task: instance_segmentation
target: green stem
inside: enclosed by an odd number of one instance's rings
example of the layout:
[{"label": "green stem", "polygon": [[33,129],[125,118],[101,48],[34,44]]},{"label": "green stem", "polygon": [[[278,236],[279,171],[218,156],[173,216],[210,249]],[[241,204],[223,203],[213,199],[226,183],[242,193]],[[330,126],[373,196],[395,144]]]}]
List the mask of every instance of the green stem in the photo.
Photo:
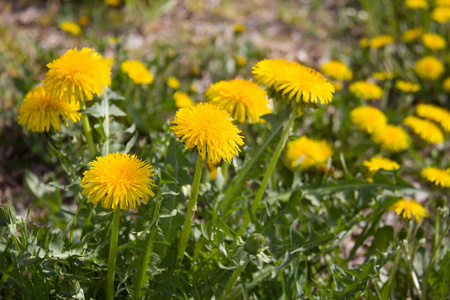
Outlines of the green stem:
[{"label": "green stem", "polygon": [[[279,141],[269,163],[269,165],[265,173],[262,181],[251,207],[251,215],[254,215],[261,201],[267,185],[272,174],[274,170],[282,150],[286,142],[297,114],[297,110],[292,110],[285,128],[282,133]],[[238,235],[242,237],[244,230],[248,225],[251,219],[250,213],[249,215],[248,213],[245,219],[239,230]]]},{"label": "green stem", "polygon": [[107,281],[106,296],[106,300],[112,300],[114,295],[114,283],[115,273],[116,255],[118,239],[118,235],[120,219],[120,209],[116,208],[114,212],[112,228],[110,247],[108,263]]},{"label": "green stem", "polygon": [[106,137],[105,146],[105,152],[104,154],[105,156],[109,154],[109,150],[110,130],[110,120],[109,111],[109,100],[105,92],[103,94],[105,109],[105,120],[104,129]]},{"label": "green stem", "polygon": [[70,231],[69,240],[69,244],[72,244],[73,238],[73,234],[75,223],[77,219],[79,211],[80,211],[84,204],[86,198],[83,198],[79,192],[78,194],[78,198],[81,199],[82,199],[81,202],[78,207],[73,219],[73,223],[71,224]]},{"label": "green stem", "polygon": [[231,290],[238,279],[241,273],[243,272],[249,261],[249,257],[248,255],[244,263],[238,266],[237,268],[232,275],[226,286],[224,290],[221,294],[218,300],[229,299],[227,298],[231,291]]},{"label": "green stem", "polygon": [[156,230],[152,230],[152,228],[151,227],[151,232],[148,234],[146,246],[144,251],[137,276],[137,280],[135,284],[135,286],[133,290],[133,299],[137,300],[141,299],[141,293],[142,289],[145,285],[148,279],[147,270],[150,260],[150,255],[152,251],[153,247],[153,241],[156,234]]},{"label": "green stem", "polygon": [[440,215],[439,211],[437,211],[436,216],[435,222],[435,226],[434,243],[434,248],[435,250],[439,241],[439,237]]},{"label": "green stem", "polygon": [[[88,146],[89,151],[92,157],[96,155],[96,151],[93,138],[92,131],[89,120],[88,116],[86,113],[82,113],[81,118],[85,135],[85,136]],[[84,100],[80,102],[80,110],[84,110],[86,108],[85,105]]]},{"label": "green stem", "polygon": [[396,271],[401,252],[401,249],[398,249],[398,251],[395,257],[394,264],[391,269],[390,275],[384,291],[383,291],[381,299],[384,300],[390,299],[389,298],[391,288],[391,284]]},{"label": "green stem", "polygon": [[191,229],[191,227],[195,212],[197,200],[200,183],[203,164],[203,159],[199,152],[198,156],[196,168],[192,188],[185,219],[180,238],[178,246],[178,259],[181,265],[183,259],[189,236]]}]

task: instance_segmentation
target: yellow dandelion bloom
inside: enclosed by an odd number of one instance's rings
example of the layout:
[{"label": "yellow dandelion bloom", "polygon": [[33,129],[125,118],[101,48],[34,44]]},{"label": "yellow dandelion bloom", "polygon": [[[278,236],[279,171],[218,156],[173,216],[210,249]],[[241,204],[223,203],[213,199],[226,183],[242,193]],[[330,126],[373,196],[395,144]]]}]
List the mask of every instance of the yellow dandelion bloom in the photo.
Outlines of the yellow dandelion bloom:
[{"label": "yellow dandelion bloom", "polygon": [[370,43],[368,39],[366,38],[361,38],[359,43],[361,47],[362,47],[364,48],[369,47]]},{"label": "yellow dandelion bloom", "polygon": [[235,33],[241,33],[245,31],[246,30],[246,26],[243,24],[239,23],[235,23],[234,25],[233,23],[233,29]]},{"label": "yellow dandelion bloom", "polygon": [[425,33],[422,37],[425,47],[426,47],[433,51],[444,49],[446,46],[446,40],[441,36],[437,34],[431,33]]},{"label": "yellow dandelion bloom", "polygon": [[176,90],[179,89],[180,85],[180,84],[177,78],[176,78],[172,76],[168,78],[167,83],[168,86]]},{"label": "yellow dandelion bloom", "polygon": [[416,221],[420,223],[421,221],[421,217],[427,217],[429,216],[427,210],[420,204],[417,201],[413,200],[408,200],[404,198],[403,198],[391,206],[389,209],[396,212],[398,214],[396,215],[401,215],[405,219],[411,219],[411,215],[415,216]]},{"label": "yellow dandelion bloom", "polygon": [[151,177],[155,175],[153,167],[146,162],[139,159],[134,155],[116,153],[101,157],[97,157],[95,161],[90,162],[91,168],[83,173],[83,177],[80,183],[83,189],[82,194],[88,196],[88,203],[92,202],[96,208],[100,201],[102,208],[115,210],[116,208],[125,209],[129,208],[133,209],[141,204],[141,199],[144,204],[148,201],[149,197],[155,195],[151,188],[155,186],[154,181]]},{"label": "yellow dandelion bloom", "polygon": [[271,60],[263,60],[257,63],[253,68],[253,73],[255,78],[258,83],[264,85],[268,88],[280,92],[282,96],[290,100],[294,99],[298,102],[302,101],[308,103],[328,103],[332,101],[335,90],[332,84],[328,82],[326,78],[321,73],[297,63],[288,61],[281,59],[275,59]]},{"label": "yellow dandelion bloom", "polygon": [[350,70],[348,66],[343,63],[339,61],[331,61],[321,66],[321,70],[324,74],[333,79],[342,80],[351,80],[353,75],[352,71]]},{"label": "yellow dandelion bloom", "polygon": [[406,150],[409,146],[410,142],[410,138],[403,128],[396,126],[392,125],[388,125],[376,131],[372,134],[372,139],[375,143],[380,145],[382,149],[386,150],[390,152],[397,152]]},{"label": "yellow dandelion bloom", "polygon": [[386,46],[394,43],[395,41],[393,37],[389,35],[381,35],[373,38],[370,42],[370,47],[373,48],[382,48]]},{"label": "yellow dandelion bloom", "polygon": [[443,82],[442,87],[445,92],[450,93],[450,77],[447,77]]},{"label": "yellow dandelion bloom", "polygon": [[110,6],[115,7],[117,7],[121,5],[122,4],[122,0],[105,0],[105,3]]},{"label": "yellow dandelion bloom", "polygon": [[420,78],[430,80],[435,80],[439,78],[445,71],[445,67],[441,61],[436,58],[431,56],[427,56],[418,60],[414,66],[413,70]]},{"label": "yellow dandelion bloom", "polygon": [[432,19],[440,23],[445,23],[449,21],[450,21],[450,7],[447,7],[441,6],[435,8],[432,13]]},{"label": "yellow dandelion bloom", "polygon": [[75,36],[79,36],[81,32],[81,26],[76,23],[68,21],[64,22],[62,22],[59,26],[60,29],[71,34]]},{"label": "yellow dandelion bloom", "polygon": [[413,93],[419,91],[421,88],[422,87],[418,84],[417,84],[410,82],[401,80],[397,80],[395,84],[395,86],[397,89],[406,93]]},{"label": "yellow dandelion bloom", "polygon": [[362,97],[367,100],[371,100],[380,99],[383,95],[383,89],[377,85],[375,84],[364,81],[359,81],[352,83],[349,87],[350,92],[354,94],[354,95],[358,97]]},{"label": "yellow dandelion bloom", "polygon": [[419,137],[429,143],[440,143],[444,141],[444,137],[442,131],[433,123],[427,120],[424,120],[413,116],[409,116],[402,121],[406,126],[410,127],[415,134],[419,135]]},{"label": "yellow dandelion bloom", "polygon": [[111,83],[111,72],[110,63],[94,50],[89,48],[84,48],[80,50],[74,49],[68,50],[65,54],[47,65],[48,70],[43,81],[47,92],[54,98],[59,98],[67,102],[75,101],[92,100],[94,94],[101,95]]},{"label": "yellow dandelion bloom", "polygon": [[142,62],[133,60],[131,61],[124,61],[121,65],[121,71],[127,74],[132,81],[136,84],[150,84],[154,81],[154,77]]},{"label": "yellow dandelion bloom", "polygon": [[405,3],[410,9],[418,9],[422,8],[424,9],[428,8],[428,2],[425,0],[406,0]]},{"label": "yellow dandelion bloom", "polygon": [[375,72],[371,75],[376,79],[382,81],[386,80],[390,80],[393,79],[394,75],[393,73],[386,71],[382,71],[384,72]]},{"label": "yellow dandelion bloom", "polygon": [[80,120],[81,115],[78,111],[79,105],[73,102],[69,103],[55,99],[47,94],[44,88],[41,86],[33,89],[27,93],[19,110],[18,122],[20,125],[27,126],[27,129],[33,132],[37,132],[50,131],[51,127],[54,131],[59,131],[61,127],[61,116],[67,127],[68,125],[68,120],[74,123]]},{"label": "yellow dandelion bloom", "polygon": [[90,19],[86,16],[81,16],[78,20],[78,24],[82,27],[87,25],[90,21]]},{"label": "yellow dandelion bloom", "polygon": [[256,123],[260,122],[260,116],[270,113],[269,102],[265,95],[265,92],[256,84],[250,81],[239,79],[234,79],[230,81],[221,81],[210,86],[205,94],[207,99],[212,103],[216,105],[221,106],[230,113],[241,123],[244,123],[247,118],[250,123]]},{"label": "yellow dandelion bloom", "polygon": [[378,171],[379,170],[383,170],[390,171],[397,170],[401,167],[398,163],[387,158],[381,157],[373,157],[369,160],[367,160],[363,161],[363,165],[367,168],[370,173],[374,173]]},{"label": "yellow dandelion bloom", "polygon": [[247,62],[247,58],[244,56],[236,56],[235,58],[235,62],[238,67],[243,67],[245,66]]},{"label": "yellow dandelion bloom", "polygon": [[422,35],[423,35],[424,31],[425,30],[421,27],[416,27],[418,28],[413,28],[406,31],[402,34],[402,40],[406,43],[410,43],[419,40]]},{"label": "yellow dandelion bloom", "polygon": [[359,130],[361,130],[371,134],[387,125],[387,119],[383,112],[375,107],[369,106],[361,106],[363,107],[358,107],[354,109],[350,112],[350,116],[351,122],[357,126]]},{"label": "yellow dandelion bloom", "polygon": [[207,163],[207,167],[209,171],[209,177],[211,181],[214,181],[217,176],[218,172],[218,168],[215,164],[211,163]]},{"label": "yellow dandelion bloom", "polygon": [[316,166],[320,166],[321,164],[326,163],[333,154],[333,150],[331,146],[327,141],[323,140],[316,140],[310,139],[305,136],[303,136],[295,140],[287,142],[284,160],[284,164],[293,171],[297,167],[301,170],[305,170],[312,167]]},{"label": "yellow dandelion bloom", "polygon": [[239,134],[240,130],[232,123],[233,119],[229,113],[218,106],[208,103],[198,103],[198,104],[183,108],[178,110],[172,124],[177,124],[171,127],[176,137],[180,138],[180,142],[185,142],[185,148],[190,149],[196,147],[203,160],[208,154],[208,162],[218,164],[223,159],[230,163],[234,155],[238,155],[239,147],[244,144],[243,139]]},{"label": "yellow dandelion bloom", "polygon": [[418,104],[416,107],[416,112],[418,116],[432,120],[440,124],[442,127],[446,132],[450,132],[450,111],[444,108],[437,106],[429,104]]},{"label": "yellow dandelion bloom", "polygon": [[420,174],[424,178],[431,182],[434,182],[435,184],[445,188],[450,187],[450,169],[442,169],[434,167],[427,167],[422,170]]},{"label": "yellow dandelion bloom", "polygon": [[436,6],[450,6],[450,0],[435,0],[434,2]]},{"label": "yellow dandelion bloom", "polygon": [[338,80],[334,80],[330,82],[334,87],[336,92],[338,92],[342,90],[343,88],[343,82]]},{"label": "yellow dandelion bloom", "polygon": [[173,98],[175,101],[175,105],[177,108],[181,108],[189,106],[193,104],[194,103],[190,97],[186,93],[179,91],[178,91],[174,93]]}]

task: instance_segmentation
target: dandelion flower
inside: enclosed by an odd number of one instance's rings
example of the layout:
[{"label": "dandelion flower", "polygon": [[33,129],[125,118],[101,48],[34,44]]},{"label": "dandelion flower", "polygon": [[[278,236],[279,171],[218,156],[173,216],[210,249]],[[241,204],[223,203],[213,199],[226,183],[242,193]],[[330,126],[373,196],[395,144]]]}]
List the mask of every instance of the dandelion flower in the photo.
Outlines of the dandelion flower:
[{"label": "dandelion flower", "polygon": [[442,87],[445,92],[450,93],[450,77],[447,77],[443,82]]},{"label": "dandelion flower", "polygon": [[437,34],[431,33],[427,33],[422,36],[422,40],[423,40],[425,46],[433,51],[444,49],[446,46],[446,40],[441,36]]},{"label": "dandelion flower", "polygon": [[433,11],[431,17],[432,15],[432,19],[440,23],[445,23],[449,21],[450,19],[450,7],[446,7],[440,6],[442,7],[436,7]]},{"label": "dandelion flower", "polygon": [[110,6],[115,7],[117,7],[121,5],[122,4],[122,0],[105,0],[105,3]]},{"label": "dandelion flower", "polygon": [[209,175],[210,181],[214,181],[217,176],[218,172],[218,168],[215,164],[211,163],[207,163],[207,167],[209,171]]},{"label": "dandelion flower", "polygon": [[401,80],[397,80],[395,84],[395,86],[397,89],[406,93],[413,93],[419,91],[421,88],[422,87],[418,84],[417,84],[410,82]]},{"label": "dandelion flower", "polygon": [[372,100],[379,99],[383,96],[383,92],[382,88],[375,84],[364,81],[359,81],[352,83],[349,87],[350,92],[354,94],[354,95],[358,97],[362,97],[367,100]]},{"label": "dandelion flower", "polygon": [[73,35],[76,36],[80,35],[81,31],[81,26],[73,22],[67,21],[66,22],[62,22],[59,26],[60,29]]},{"label": "dandelion flower", "polygon": [[233,28],[235,33],[241,33],[245,31],[246,30],[246,26],[243,24],[239,23],[235,23],[234,25],[233,23]]},{"label": "dandelion flower", "polygon": [[434,167],[427,167],[422,170],[420,174],[424,178],[431,182],[434,182],[435,184],[445,188],[450,186],[450,169],[442,169]]},{"label": "dandelion flower", "polygon": [[390,80],[393,79],[394,75],[393,73],[386,71],[382,71],[384,72],[375,72],[371,75],[376,79],[382,81],[386,80]]},{"label": "dandelion flower", "polygon": [[361,106],[363,107],[358,107],[354,109],[350,112],[350,116],[351,122],[357,126],[359,130],[361,130],[371,134],[380,129],[386,126],[387,122],[387,119],[383,112],[376,108],[371,106]]},{"label": "dandelion flower", "polygon": [[210,86],[205,94],[207,99],[212,103],[216,105],[221,106],[230,113],[241,123],[244,123],[247,118],[250,123],[256,123],[260,122],[260,116],[270,113],[269,102],[265,95],[265,92],[256,84],[246,80],[238,79],[234,79],[230,81],[221,81]]},{"label": "dandelion flower", "polygon": [[338,92],[342,90],[343,88],[343,82],[338,80],[334,80],[330,82],[334,87],[336,92]]},{"label": "dandelion flower", "polygon": [[364,48],[369,47],[370,43],[368,39],[366,38],[361,38],[359,43],[362,48]]},{"label": "dandelion flower", "polygon": [[444,108],[429,104],[418,104],[416,107],[416,114],[421,117],[429,119],[439,123],[446,132],[450,132],[450,111]]},{"label": "dandelion flower", "polygon": [[353,75],[352,71],[350,70],[348,66],[343,63],[339,61],[331,61],[321,66],[321,70],[324,74],[333,79],[342,80],[351,80]]},{"label": "dandelion flower", "polygon": [[44,88],[41,86],[31,90],[31,91],[27,93],[19,110],[18,123],[21,125],[26,125],[28,129],[33,132],[37,132],[50,131],[51,128],[56,131],[60,131],[61,117],[65,122],[66,126],[68,126],[68,120],[74,123],[80,120],[81,115],[78,111],[79,105],[73,102],[69,103],[55,99],[47,94]]},{"label": "dandelion flower", "polygon": [[129,208],[133,209],[141,204],[141,199],[144,204],[148,201],[149,196],[154,196],[154,192],[150,189],[155,186],[154,181],[151,177],[155,175],[153,167],[146,162],[139,159],[134,155],[115,153],[102,157],[98,157],[93,161],[89,163],[91,166],[90,170],[84,172],[82,180],[80,184],[83,188],[82,195],[88,195],[88,203],[92,202],[95,208],[100,201],[102,208],[115,210],[116,208],[125,209]]},{"label": "dandelion flower", "polygon": [[234,59],[235,63],[236,61],[236,66],[241,67],[245,66],[247,63],[247,57],[243,56],[236,56]]},{"label": "dandelion flower", "polygon": [[392,171],[397,170],[401,167],[398,163],[387,158],[381,157],[373,157],[369,160],[367,160],[363,161],[363,165],[370,171],[368,172],[374,173],[380,170]]},{"label": "dandelion flower", "polygon": [[174,93],[173,98],[175,101],[175,105],[177,108],[181,108],[189,106],[193,104],[194,103],[190,97],[185,93],[180,91],[178,91]]},{"label": "dandelion flower", "polygon": [[375,131],[372,137],[372,139],[375,143],[380,145],[382,149],[384,149],[390,152],[397,152],[406,150],[409,146],[410,142],[410,138],[403,128],[396,126],[392,125],[388,125]]},{"label": "dandelion flower", "polygon": [[370,47],[373,48],[382,48],[386,46],[394,43],[395,41],[393,37],[389,35],[381,35],[373,38],[370,42]]},{"label": "dandelion flower", "polygon": [[415,134],[419,135],[419,137],[429,143],[440,143],[444,141],[444,137],[442,131],[433,123],[427,120],[424,120],[413,116],[409,116],[402,121],[406,126],[410,127]]},{"label": "dandelion flower", "polygon": [[180,142],[185,142],[185,148],[189,149],[197,147],[199,153],[203,159],[208,155],[208,162],[218,164],[223,159],[230,163],[234,155],[238,155],[239,150],[239,146],[244,144],[243,139],[239,134],[240,130],[232,123],[233,119],[229,113],[218,106],[208,103],[199,103],[178,110],[172,123],[177,124],[171,127],[176,137],[180,138]]},{"label": "dandelion flower", "polygon": [[401,214],[404,219],[411,219],[411,215],[415,216],[416,221],[420,223],[421,221],[421,217],[427,217],[429,216],[427,210],[420,204],[414,200],[408,200],[404,198],[403,198],[391,206],[389,209],[396,212],[398,216],[399,215]]},{"label": "dandelion flower", "polygon": [[80,50],[73,49],[68,50],[65,54],[47,65],[49,69],[43,81],[48,94],[54,98],[59,98],[67,102],[75,101],[92,100],[94,94],[100,96],[111,83],[111,72],[110,63],[94,50],[89,48],[84,48]]},{"label": "dandelion flower", "polygon": [[80,25],[82,27],[86,26],[90,21],[90,19],[86,16],[81,16],[78,20],[78,25]]},{"label": "dandelion flower", "polygon": [[435,80],[439,78],[444,72],[445,71],[445,67],[441,61],[436,58],[431,56],[427,56],[418,60],[414,66],[414,71],[420,78],[430,80]]},{"label": "dandelion flower", "polygon": [[428,8],[428,2],[425,0],[406,0],[405,3],[410,9],[424,9]]},{"label": "dandelion flower", "polygon": [[132,81],[136,84],[150,84],[154,81],[154,77],[141,61],[124,61],[121,65],[121,71],[127,74]]},{"label": "dandelion flower", "polygon": [[450,6],[450,0],[436,0],[435,3],[436,6]]},{"label": "dandelion flower", "polygon": [[263,60],[258,62],[253,68],[253,73],[255,78],[258,83],[266,86],[266,88],[275,90],[276,92],[280,92],[282,96],[290,100],[294,99],[298,102],[302,101],[308,103],[328,103],[332,101],[335,90],[332,84],[328,82],[326,78],[320,73],[312,69],[294,62],[289,62],[282,59],[274,59],[272,60]]},{"label": "dandelion flower", "polygon": [[333,154],[333,150],[331,146],[327,141],[323,140],[316,140],[310,139],[305,136],[303,136],[295,140],[287,142],[286,146],[286,150],[284,160],[284,164],[293,171],[297,167],[301,170],[305,170],[312,167],[322,165],[320,164],[326,163]]},{"label": "dandelion flower", "polygon": [[406,31],[402,34],[402,40],[406,43],[410,43],[418,40],[423,35],[424,31],[425,30],[421,27],[416,27],[418,28],[413,28]]},{"label": "dandelion flower", "polygon": [[167,83],[168,86],[176,90],[179,89],[180,85],[180,84],[177,78],[176,78],[172,76],[168,78]]}]

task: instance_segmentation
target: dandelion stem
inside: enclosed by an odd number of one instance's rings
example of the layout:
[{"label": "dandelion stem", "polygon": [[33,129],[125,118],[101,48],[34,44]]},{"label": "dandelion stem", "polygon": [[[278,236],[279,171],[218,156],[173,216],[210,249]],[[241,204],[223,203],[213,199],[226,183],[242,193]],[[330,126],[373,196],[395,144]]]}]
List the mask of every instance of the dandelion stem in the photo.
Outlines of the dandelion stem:
[{"label": "dandelion stem", "polygon": [[385,287],[384,288],[381,299],[384,300],[390,299],[389,298],[389,297],[391,289],[391,285],[394,275],[396,271],[400,256],[401,252],[401,248],[399,248],[397,253],[395,257],[394,264],[391,269],[390,275]]},{"label": "dandelion stem", "polygon": [[156,230],[151,230],[155,228],[150,228],[151,232],[149,233],[147,238],[146,245],[141,261],[139,271],[138,269],[137,279],[133,292],[133,299],[137,300],[141,299],[141,293],[142,289],[145,285],[148,279],[147,270],[150,260],[150,255],[152,251],[153,247],[153,242],[156,232]]},{"label": "dandelion stem", "polygon": [[118,239],[118,235],[120,218],[120,209],[116,208],[114,212],[112,228],[110,247],[108,263],[107,281],[106,300],[112,300],[114,295],[114,283],[115,273],[116,255]]},{"label": "dandelion stem", "polygon": [[198,154],[197,164],[196,167],[193,184],[191,189],[191,193],[184,223],[180,237],[178,248],[178,259],[180,264],[181,264],[187,244],[189,236],[191,229],[192,222],[194,217],[196,206],[199,189],[203,164],[203,160],[202,155]]},{"label": "dandelion stem", "polygon": [[229,295],[231,290],[238,279],[241,273],[243,272],[249,261],[249,257],[248,255],[244,263],[239,265],[230,278],[224,290],[220,296],[218,300],[227,299],[228,295]]},{"label": "dandelion stem", "polygon": [[[92,157],[96,155],[96,151],[92,134],[92,130],[90,124],[89,119],[86,113],[81,113],[81,118],[85,135],[85,136],[88,146],[89,151]],[[84,110],[86,108],[85,105],[84,101],[80,101],[80,110]]]},{"label": "dandelion stem", "polygon": [[109,149],[110,129],[110,125],[109,106],[109,100],[105,92],[103,94],[105,109],[105,118],[104,129],[106,137],[105,146],[105,151],[104,155],[108,155],[109,153]]}]

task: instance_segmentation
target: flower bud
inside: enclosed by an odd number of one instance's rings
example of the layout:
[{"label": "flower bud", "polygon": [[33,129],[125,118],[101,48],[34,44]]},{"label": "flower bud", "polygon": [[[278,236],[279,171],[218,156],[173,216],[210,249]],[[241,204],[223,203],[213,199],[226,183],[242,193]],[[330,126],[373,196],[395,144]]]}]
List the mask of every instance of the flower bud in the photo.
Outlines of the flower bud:
[{"label": "flower bud", "polygon": [[446,197],[441,195],[441,196],[438,197],[436,201],[436,204],[438,208],[443,207],[445,207],[447,201]]},{"label": "flower bud", "polygon": [[9,225],[14,224],[15,220],[16,217],[15,212],[13,207],[7,204],[4,204],[0,205],[0,227]]},{"label": "flower bud", "polygon": [[264,236],[258,233],[253,233],[248,239],[246,242],[244,246],[244,250],[250,254],[256,255],[257,254],[261,251],[264,245],[265,241],[265,240]]},{"label": "flower bud", "polygon": [[63,298],[74,299],[78,299],[79,294],[84,294],[84,293],[79,283],[76,279],[70,277],[66,277],[62,283],[60,289],[60,294]]}]

